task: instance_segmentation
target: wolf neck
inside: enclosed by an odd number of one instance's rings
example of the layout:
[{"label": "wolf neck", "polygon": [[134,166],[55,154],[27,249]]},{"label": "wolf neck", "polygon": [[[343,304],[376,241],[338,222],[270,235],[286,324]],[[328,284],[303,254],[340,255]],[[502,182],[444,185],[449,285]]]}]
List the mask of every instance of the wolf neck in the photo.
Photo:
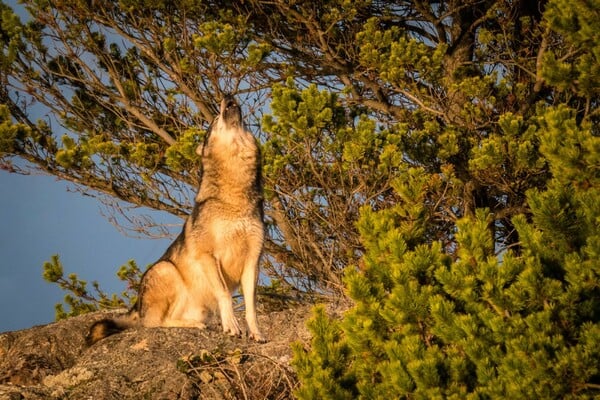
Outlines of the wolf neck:
[{"label": "wolf neck", "polygon": [[237,199],[260,195],[258,174],[259,162],[258,149],[255,139],[251,134],[240,127],[224,129],[217,129],[212,132],[203,157],[203,174],[199,192],[195,201],[200,202],[214,198],[226,203],[238,203]]}]

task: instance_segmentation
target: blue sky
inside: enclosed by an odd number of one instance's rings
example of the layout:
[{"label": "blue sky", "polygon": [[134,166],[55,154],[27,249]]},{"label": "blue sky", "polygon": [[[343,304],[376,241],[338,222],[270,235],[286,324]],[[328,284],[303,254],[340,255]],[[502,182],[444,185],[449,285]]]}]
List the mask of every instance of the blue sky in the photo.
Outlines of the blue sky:
[{"label": "blue sky", "polygon": [[[96,280],[106,292],[121,292],[125,286],[114,275],[120,266],[133,258],[142,269],[155,261],[167,248],[171,239],[136,239],[125,236],[101,215],[101,203],[97,199],[67,191],[69,184],[47,175],[20,176],[0,170],[0,332],[21,329],[54,321],[54,305],[62,300],[65,293],[56,286],[42,279],[42,266],[54,253],[60,256],[66,273],[74,272],[89,282]],[[176,218],[164,216],[172,222],[179,222]]]}]

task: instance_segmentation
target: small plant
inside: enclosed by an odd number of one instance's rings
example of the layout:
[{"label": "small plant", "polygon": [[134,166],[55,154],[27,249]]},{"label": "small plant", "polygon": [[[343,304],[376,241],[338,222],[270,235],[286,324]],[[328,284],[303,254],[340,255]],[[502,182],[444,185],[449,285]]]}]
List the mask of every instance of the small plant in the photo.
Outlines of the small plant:
[{"label": "small plant", "polygon": [[120,294],[108,294],[101,289],[97,281],[92,281],[92,290],[88,290],[88,282],[79,278],[77,274],[71,273],[65,277],[63,266],[58,255],[53,255],[50,261],[43,263],[43,277],[47,282],[55,283],[63,290],[67,292],[64,298],[64,303],[56,303],[55,308],[55,319],[58,320],[103,309],[111,309],[129,307],[135,303],[142,272],[134,260],[129,260],[127,264],[120,267],[116,277],[127,283],[126,289]]}]

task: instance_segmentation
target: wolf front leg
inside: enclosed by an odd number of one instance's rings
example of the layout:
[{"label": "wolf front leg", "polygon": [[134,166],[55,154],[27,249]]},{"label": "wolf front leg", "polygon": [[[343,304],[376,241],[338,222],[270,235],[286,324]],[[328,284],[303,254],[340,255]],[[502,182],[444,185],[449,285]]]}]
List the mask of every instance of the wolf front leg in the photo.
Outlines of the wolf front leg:
[{"label": "wolf front leg", "polygon": [[253,257],[247,262],[244,268],[241,279],[241,284],[245,303],[246,321],[248,326],[250,338],[258,342],[267,342],[260,332],[258,328],[256,310],[256,288],[258,280],[258,264],[260,255]]},{"label": "wolf front leg", "polygon": [[241,336],[241,330],[234,314],[232,299],[232,292],[227,284],[223,271],[223,267],[221,261],[211,255],[207,255],[202,257],[200,262],[205,280],[204,284],[211,290],[217,302],[222,323],[223,332],[232,336]]}]

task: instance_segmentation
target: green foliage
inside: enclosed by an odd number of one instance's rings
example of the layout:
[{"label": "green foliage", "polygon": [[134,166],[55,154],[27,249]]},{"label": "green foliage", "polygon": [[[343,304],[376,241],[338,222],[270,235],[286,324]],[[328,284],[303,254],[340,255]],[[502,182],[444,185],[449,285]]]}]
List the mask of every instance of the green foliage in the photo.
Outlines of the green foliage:
[{"label": "green foliage", "polygon": [[544,76],[549,82],[565,91],[573,93],[582,93],[590,99],[600,94],[600,43],[597,32],[600,28],[600,22],[598,12],[600,5],[598,0],[573,2],[563,0],[549,2],[546,16],[553,29],[560,33],[566,42],[559,48],[553,49],[546,54],[543,72]]},{"label": "green foliage", "polygon": [[0,105],[0,154],[7,153],[14,151],[19,142],[29,135],[30,131],[24,124],[15,124],[11,119],[9,110],[6,105]]},{"label": "green foliage", "polygon": [[372,17],[365,25],[363,30],[356,35],[357,47],[360,51],[359,59],[362,65],[368,68],[378,68],[381,79],[387,82],[402,87],[406,85],[416,85],[416,80],[437,81],[443,76],[443,58],[447,49],[444,45],[432,47],[427,44],[420,38],[415,38],[398,27],[382,30],[379,17]]},{"label": "green foliage", "polygon": [[[597,154],[600,139],[593,135],[589,126],[577,126],[571,111],[560,106],[540,113],[541,137],[540,155],[546,161],[553,176],[545,189],[531,189],[526,193],[532,216],[518,215],[512,220],[520,238],[518,249],[497,252],[489,227],[493,220],[488,210],[477,209],[476,215],[458,220],[456,226],[456,250],[444,250],[438,242],[430,242],[422,230],[415,230],[409,222],[415,219],[407,196],[403,214],[394,208],[375,212],[366,209],[358,223],[367,250],[361,268],[348,268],[345,280],[348,294],[355,303],[340,322],[330,320],[320,308],[309,326],[313,334],[312,345],[309,351],[295,346],[295,362],[302,384],[297,393],[300,398],[563,398],[596,398],[600,391],[600,270],[597,260],[600,253],[600,210],[598,199],[600,187],[600,164]],[[408,175],[403,178],[407,188],[415,187]]]},{"label": "green foliage", "polygon": [[187,171],[192,170],[198,167],[198,158],[196,152],[197,147],[202,142],[206,132],[195,128],[191,128],[186,131],[178,138],[176,143],[170,146],[165,153],[165,161],[168,166],[174,170],[181,171]]},{"label": "green foliage", "polygon": [[324,307],[315,307],[314,316],[308,323],[309,328],[315,334],[311,342],[311,352],[307,354],[299,343],[295,343],[293,347],[295,355],[294,366],[298,372],[298,376],[301,381],[310,380],[311,384],[302,386],[296,393],[299,398],[316,399],[354,399],[356,394],[353,388],[356,380],[347,365],[351,361],[348,357],[350,353],[348,346],[339,340],[342,332],[337,321],[329,320],[326,316]]},{"label": "green foliage", "polygon": [[43,278],[48,282],[57,284],[63,290],[67,292],[64,298],[64,303],[59,303],[55,305],[55,319],[59,320],[93,311],[104,309],[122,308],[131,306],[136,302],[139,284],[142,273],[133,259],[125,265],[121,266],[117,274],[118,279],[128,284],[126,288],[121,294],[113,294],[109,295],[100,289],[98,282],[92,282],[92,292],[88,289],[86,281],[80,279],[76,274],[72,273],[65,277],[63,267],[58,255],[53,255],[51,260],[44,263],[43,268]]},{"label": "green foliage", "polygon": [[[287,267],[292,266],[302,279],[293,283],[298,287],[311,289],[318,286],[328,291],[340,291],[343,268],[357,259],[359,245],[354,225],[348,222],[356,219],[361,205],[370,201],[386,201],[391,188],[392,173],[403,161],[399,148],[401,133],[377,126],[376,121],[365,114],[352,118],[347,115],[338,96],[326,90],[320,90],[315,84],[301,89],[290,78],[285,85],[274,85],[271,104],[272,114],[263,116],[262,127],[267,139],[262,149],[267,198],[274,203],[273,222],[282,229],[281,242],[274,235],[274,241],[285,248],[289,246],[286,256]],[[282,213],[284,207],[294,211],[286,215]],[[302,260],[311,259],[309,265]]]},{"label": "green foliage", "polygon": [[498,123],[500,130],[491,134],[480,141],[478,147],[473,149],[469,162],[469,167],[472,173],[482,181],[490,185],[494,184],[503,186],[503,191],[523,192],[523,184],[530,185],[532,181],[544,179],[546,167],[545,160],[540,156],[538,149],[540,140],[539,133],[539,127],[535,124],[525,122],[521,116],[508,113],[500,116]]}]

